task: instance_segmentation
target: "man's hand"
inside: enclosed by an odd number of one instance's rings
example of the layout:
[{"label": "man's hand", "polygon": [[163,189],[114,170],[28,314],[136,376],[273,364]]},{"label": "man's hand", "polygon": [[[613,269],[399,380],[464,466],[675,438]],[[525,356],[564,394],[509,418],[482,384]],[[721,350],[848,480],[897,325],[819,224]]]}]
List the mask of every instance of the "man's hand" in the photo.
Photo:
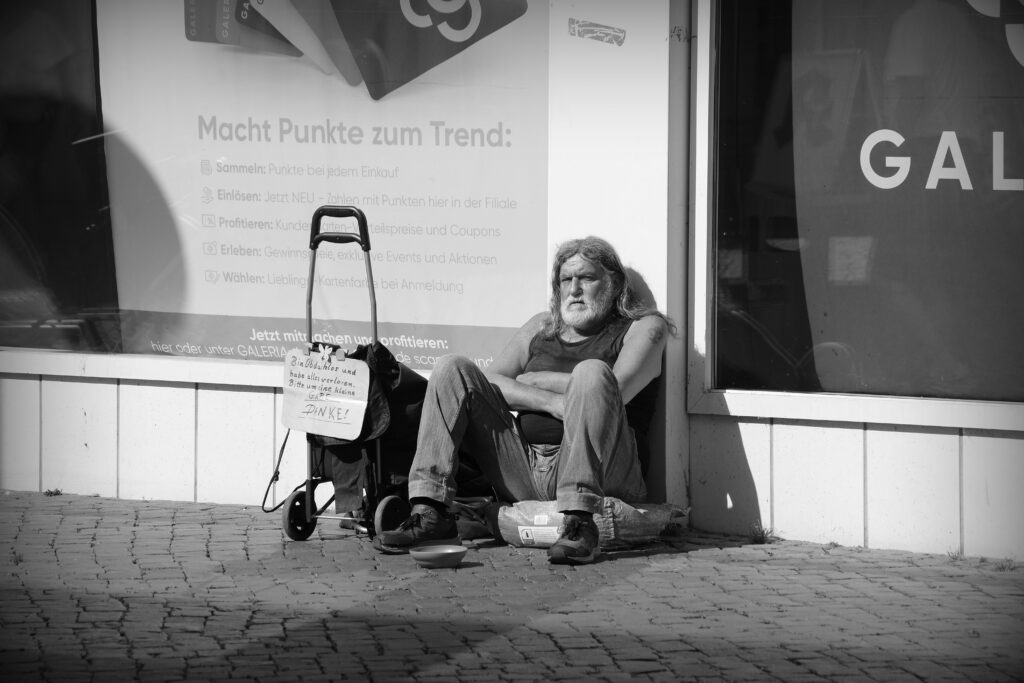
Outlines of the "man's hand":
[{"label": "man's hand", "polygon": [[564,420],[564,398],[571,375],[567,373],[551,371],[537,371],[519,374],[515,382],[541,390],[548,393],[545,412],[560,420]]},{"label": "man's hand", "polygon": [[569,374],[565,373],[549,371],[539,371],[522,373],[515,378],[517,382],[559,394],[564,394],[566,390],[570,376]]},{"label": "man's hand", "polygon": [[557,392],[539,384],[539,376],[547,373],[523,373],[529,358],[529,346],[532,339],[544,326],[551,316],[547,313],[538,313],[520,328],[488,369],[487,374],[490,381],[499,388],[510,408],[515,411],[527,410],[547,413],[561,420],[564,413],[564,403],[561,395],[565,391]]},{"label": "man's hand", "polygon": [[560,420],[564,418],[564,398],[563,393],[558,393],[526,384],[502,375],[488,375],[489,379],[501,392],[512,411],[529,411],[546,413]]}]

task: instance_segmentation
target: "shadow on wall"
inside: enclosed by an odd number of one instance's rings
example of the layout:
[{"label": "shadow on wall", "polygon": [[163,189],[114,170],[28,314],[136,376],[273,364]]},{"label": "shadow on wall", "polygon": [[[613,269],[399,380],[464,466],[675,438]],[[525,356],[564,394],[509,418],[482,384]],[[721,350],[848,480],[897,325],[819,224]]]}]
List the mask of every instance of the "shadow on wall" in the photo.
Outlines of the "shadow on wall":
[{"label": "shadow on wall", "polygon": [[[667,386],[666,377],[667,372],[666,361],[663,359],[663,373],[656,381],[659,385],[649,433],[636,435],[640,453],[643,466],[649,502],[668,502],[670,486],[667,480],[669,468],[668,463],[669,458],[681,458],[681,444],[666,445],[665,427],[666,423]],[[649,308],[660,310],[650,287],[643,276],[633,268],[625,267],[626,276],[630,286],[638,299]]]},{"label": "shadow on wall", "polygon": [[[180,311],[188,296],[180,235],[168,201],[148,168],[121,136],[108,135],[106,139],[106,156],[111,178],[111,203],[118,211],[113,227],[114,246],[117,258],[122,310],[154,309],[166,311]],[[182,222],[190,221],[197,228],[198,218],[182,215]],[[136,330],[132,336],[148,338],[148,334]]]},{"label": "shadow on wall", "polygon": [[658,308],[657,302],[650,287],[643,276],[637,271],[630,267],[625,267],[626,276],[634,292],[640,301],[651,308]]},{"label": "shadow on wall", "polygon": [[[104,132],[97,93],[91,5],[73,0],[42,0],[32,3],[4,3],[0,10],[0,345],[115,352],[123,350],[117,273],[126,266],[146,274],[147,290],[156,290],[174,307],[185,291],[181,248],[170,210],[152,175],[121,139]],[[107,179],[108,162],[117,159],[128,182],[116,189],[134,205],[146,207],[136,215],[118,216],[119,227],[112,225]],[[135,288],[130,293],[135,301],[141,296]]]},{"label": "shadow on wall", "polygon": [[[649,498],[652,502],[666,502],[681,483],[685,487],[687,504],[691,507],[690,524],[693,529],[751,537],[754,528],[766,529],[771,525],[770,510],[762,509],[768,502],[767,491],[759,496],[740,426],[732,418],[712,416],[666,416],[667,396],[667,372],[663,372],[657,407],[649,440],[652,447],[646,473]],[[643,276],[631,269],[627,269],[628,276],[640,299],[654,308],[657,303]],[[665,431],[674,419],[684,420],[680,439],[689,439],[689,443],[668,443]],[[684,482],[669,482],[668,476],[681,476],[670,467],[670,462],[682,463]],[[673,321],[680,327],[679,334],[685,336],[685,321]],[[686,382],[695,380],[684,376],[670,381]],[[685,404],[685,385],[682,389]]]},{"label": "shadow on wall", "polygon": [[[755,478],[751,468],[751,458],[757,455],[747,451],[749,442],[744,440],[742,424],[729,416],[705,415],[689,415],[689,475],[688,486],[692,508],[690,520],[693,528],[709,532],[752,536],[771,526],[771,512],[768,508],[769,492],[765,490],[759,495]],[[754,380],[760,382],[778,370],[765,364],[753,364],[750,371],[758,377]],[[717,372],[735,372],[735,368],[724,365]],[[688,377],[687,382],[704,382],[703,377]],[[754,420],[755,424],[763,424],[764,420]]]},{"label": "shadow on wall", "polygon": [[[665,415],[667,400],[665,376],[663,371],[657,409],[649,442],[654,445],[647,469],[648,498],[653,502],[666,502],[672,489],[668,482],[670,458],[683,463],[687,504],[691,507],[690,524],[692,528],[710,532],[750,536],[755,529],[767,529],[771,523],[769,510],[762,510],[762,501],[767,501],[767,494],[759,496],[740,428],[732,418],[712,416],[678,416],[686,421],[682,438],[689,439],[688,458],[684,458],[685,443],[666,443],[665,432],[670,417]],[[651,306],[656,306],[653,294],[641,275],[627,268],[628,275],[638,295]],[[672,321],[681,326],[679,333],[685,336],[685,322]],[[684,382],[697,381],[686,374]],[[666,444],[664,449],[658,450],[657,444]],[[684,404],[686,391],[683,386]]]},{"label": "shadow on wall", "polygon": [[733,418],[726,416],[692,416],[690,434],[690,473],[689,487],[692,510],[690,519],[692,528],[710,532],[743,535],[751,535],[757,528],[766,529],[771,525],[770,510],[762,509],[762,502],[768,500],[767,492],[759,495],[741,430]]}]

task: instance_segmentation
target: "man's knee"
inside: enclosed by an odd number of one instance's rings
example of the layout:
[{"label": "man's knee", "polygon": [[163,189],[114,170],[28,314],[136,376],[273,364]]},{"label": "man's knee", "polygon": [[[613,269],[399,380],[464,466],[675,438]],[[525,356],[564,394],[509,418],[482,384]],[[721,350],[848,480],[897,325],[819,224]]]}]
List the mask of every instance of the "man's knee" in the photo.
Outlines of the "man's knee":
[{"label": "man's knee", "polygon": [[472,361],[464,356],[454,355],[445,355],[438,359],[431,372],[431,380],[455,376],[462,376],[479,371],[478,366]]},{"label": "man's knee", "polygon": [[594,359],[583,360],[576,365],[571,374],[569,390],[588,392],[602,389],[618,388],[617,383],[611,368],[606,362]]},{"label": "man's knee", "polygon": [[465,373],[467,367],[476,367],[473,361],[464,356],[451,354],[452,355],[443,355],[437,359],[432,370],[430,372],[430,376],[439,375],[443,375],[451,373]]}]

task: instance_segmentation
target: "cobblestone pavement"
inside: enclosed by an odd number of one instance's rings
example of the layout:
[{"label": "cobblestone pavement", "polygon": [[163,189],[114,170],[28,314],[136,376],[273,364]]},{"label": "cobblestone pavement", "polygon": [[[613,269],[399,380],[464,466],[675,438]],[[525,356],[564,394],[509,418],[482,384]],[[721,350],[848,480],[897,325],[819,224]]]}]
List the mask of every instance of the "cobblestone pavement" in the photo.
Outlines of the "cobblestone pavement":
[{"label": "cobblestone pavement", "polygon": [[753,546],[744,539],[691,533],[682,541],[604,555],[602,562],[578,568],[547,565],[545,551],[473,544],[459,569],[422,569],[409,557],[377,555],[366,541],[323,519],[310,541],[296,542],[284,538],[279,515],[244,506],[125,501],[92,497],[0,492],[0,681],[329,681],[344,680],[405,681],[580,680],[595,681],[768,680],[991,681],[1024,679],[1024,569],[1005,561],[826,546],[785,541]]}]

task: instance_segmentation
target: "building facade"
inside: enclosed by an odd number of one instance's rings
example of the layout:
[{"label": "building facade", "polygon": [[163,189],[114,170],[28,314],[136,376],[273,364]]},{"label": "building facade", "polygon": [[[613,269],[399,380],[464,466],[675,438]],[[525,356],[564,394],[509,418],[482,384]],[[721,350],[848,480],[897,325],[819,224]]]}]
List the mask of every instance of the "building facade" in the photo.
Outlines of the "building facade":
[{"label": "building facade", "polygon": [[[747,535],[755,525],[788,539],[927,552],[1024,559],[1024,365],[1016,355],[1024,309],[1013,304],[1024,278],[1024,22],[1016,3],[948,0],[547,2],[446,5],[399,3],[389,12],[334,13],[329,3],[293,2],[282,16],[210,15],[212,3],[144,4],[98,0],[92,8],[59,1],[7,12],[5,46],[31,58],[3,60],[4,262],[0,364],[0,487],[132,498],[258,504],[284,441],[281,353],[302,343],[309,217],[318,204],[358,204],[370,218],[381,335],[405,362],[424,374],[443,352],[467,353],[483,364],[518,323],[546,304],[548,260],[555,244],[581,234],[598,234],[614,243],[653,301],[680,325],[666,352],[649,485],[653,498],[690,506],[693,527]],[[354,343],[366,337],[366,277],[358,260],[326,256],[314,317],[324,340]],[[304,443],[291,438],[271,499],[280,501],[306,476]],[[493,306],[493,291],[510,292],[508,305]],[[418,40],[415,55],[397,48]]]}]

